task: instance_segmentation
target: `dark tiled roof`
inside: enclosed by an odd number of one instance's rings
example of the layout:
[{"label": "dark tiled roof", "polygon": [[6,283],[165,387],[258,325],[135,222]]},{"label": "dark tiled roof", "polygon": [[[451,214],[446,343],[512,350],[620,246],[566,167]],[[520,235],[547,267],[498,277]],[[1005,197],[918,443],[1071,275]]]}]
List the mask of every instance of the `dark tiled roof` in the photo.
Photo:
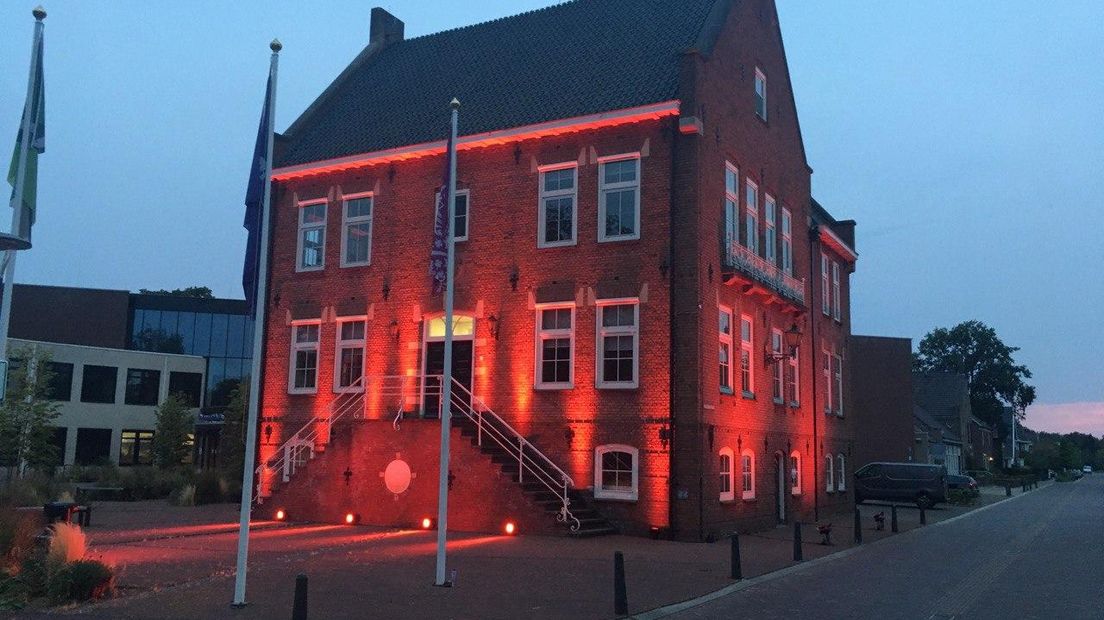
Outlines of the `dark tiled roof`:
[{"label": "dark tiled roof", "polygon": [[914,401],[934,417],[942,420],[953,419],[957,430],[959,422],[960,408],[964,398],[968,400],[968,383],[965,375],[947,372],[913,372]]},{"label": "dark tiled roof", "polygon": [[445,139],[447,130],[449,100],[455,96],[461,101],[460,134],[467,135],[655,103],[677,98],[680,53],[693,48],[714,5],[725,0],[579,0],[510,17],[394,43],[367,56],[310,112],[294,124],[285,139],[275,165],[287,166]]}]

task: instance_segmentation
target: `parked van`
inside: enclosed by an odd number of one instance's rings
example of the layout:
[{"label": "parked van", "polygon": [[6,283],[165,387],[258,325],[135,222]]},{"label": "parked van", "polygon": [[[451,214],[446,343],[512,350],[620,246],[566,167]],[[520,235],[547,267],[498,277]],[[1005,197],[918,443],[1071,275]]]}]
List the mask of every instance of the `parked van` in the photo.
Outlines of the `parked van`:
[{"label": "parked van", "polygon": [[946,468],[942,465],[907,463],[878,462],[865,465],[855,472],[855,496],[857,504],[867,500],[909,501],[914,502],[920,507],[927,508],[946,501],[947,481]]}]

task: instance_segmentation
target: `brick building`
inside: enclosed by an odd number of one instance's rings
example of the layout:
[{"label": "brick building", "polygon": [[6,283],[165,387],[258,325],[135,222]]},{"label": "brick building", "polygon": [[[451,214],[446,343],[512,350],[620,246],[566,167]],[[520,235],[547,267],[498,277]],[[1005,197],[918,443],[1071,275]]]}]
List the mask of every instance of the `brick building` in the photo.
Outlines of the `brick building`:
[{"label": "brick building", "polygon": [[338,520],[351,511],[366,523],[411,524],[435,512],[442,299],[431,294],[428,266],[434,200],[441,182],[449,99],[461,100],[458,161],[455,389],[449,525],[458,529],[493,530],[508,517],[529,531],[556,531],[555,514],[577,532],[660,532],[691,540],[802,518],[847,505],[854,432],[848,410],[849,276],[854,267],[854,222],[836,220],[810,197],[810,178],[773,1],[582,0],[406,41],[401,20],[373,8],[369,45],[277,141],[258,492],[265,511],[283,507],[291,519]]},{"label": "brick building", "polygon": [[850,370],[853,390],[852,407],[855,429],[855,468],[876,461],[902,462],[917,459],[913,393],[911,339],[904,338],[852,335],[849,340]]}]

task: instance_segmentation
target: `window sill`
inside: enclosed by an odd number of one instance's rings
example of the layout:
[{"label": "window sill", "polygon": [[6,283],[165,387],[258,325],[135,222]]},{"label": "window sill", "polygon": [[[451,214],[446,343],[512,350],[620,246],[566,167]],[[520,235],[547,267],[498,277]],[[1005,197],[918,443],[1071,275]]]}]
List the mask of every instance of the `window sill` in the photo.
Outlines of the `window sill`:
[{"label": "window sill", "polygon": [[594,497],[595,501],[611,501],[618,502],[635,503],[638,499],[636,494],[612,495],[611,492],[606,492],[596,491]]},{"label": "window sill", "polygon": [[778,398],[774,398],[773,397],[772,402],[777,405],[785,405],[785,403],[784,399]]},{"label": "window sill", "polygon": [[367,262],[345,263],[340,263],[339,267],[343,269],[348,268],[353,268],[366,267],[371,266],[371,261]]},{"label": "window sill", "polygon": [[795,401],[791,401],[789,404],[790,409],[791,408],[796,409],[800,408],[800,403]]},{"label": "window sill", "polygon": [[742,501],[747,502],[755,501],[756,498],[754,494],[750,495],[746,495],[741,497]]},{"label": "window sill", "polygon": [[595,389],[612,390],[629,390],[638,389],[638,384],[634,383],[598,383]]},{"label": "window sill", "polygon": [[324,271],[325,265],[320,266],[306,267],[297,266],[295,273],[302,273],[317,272]]},{"label": "window sill", "polygon": [[288,395],[313,395],[317,394],[317,389],[305,390],[304,388],[299,390],[288,390]]},{"label": "window sill", "polygon": [[561,391],[575,389],[573,383],[539,383],[534,385],[534,390],[545,391]]},{"label": "window sill", "polygon": [[363,393],[364,391],[363,387],[336,387],[332,390],[334,394],[359,393]]},{"label": "window sill", "polygon": [[577,240],[572,240],[570,241],[554,242],[538,243],[537,246],[538,249],[552,249],[569,247],[573,247],[577,245]]},{"label": "window sill", "polygon": [[756,398],[754,392],[742,391],[741,396],[742,398],[751,400],[755,400]]},{"label": "window sill", "polygon": [[634,241],[640,239],[640,235],[636,235],[632,236],[606,237],[600,237],[598,240],[599,243],[610,243],[628,241]]},{"label": "window sill", "polygon": [[735,498],[733,497],[723,497],[719,500],[721,504],[731,504],[735,503]]},{"label": "window sill", "polygon": [[725,387],[721,387],[719,391],[720,391],[721,394],[729,395],[733,395],[734,393],[732,389],[730,388]]}]

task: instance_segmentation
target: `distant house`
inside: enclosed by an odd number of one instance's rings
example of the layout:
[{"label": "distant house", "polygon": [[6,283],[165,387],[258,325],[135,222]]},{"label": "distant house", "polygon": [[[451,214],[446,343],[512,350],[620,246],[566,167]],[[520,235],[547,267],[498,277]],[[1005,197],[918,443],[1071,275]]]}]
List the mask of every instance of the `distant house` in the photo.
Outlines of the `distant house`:
[{"label": "distant house", "polygon": [[972,414],[967,377],[963,374],[946,372],[913,372],[913,391],[915,404],[954,435],[962,444],[963,457],[961,469],[988,469],[993,452],[993,429]]},{"label": "distant house", "polygon": [[963,443],[960,437],[944,422],[932,416],[923,408],[914,404],[913,413],[915,443],[912,461],[922,463],[941,464],[946,466],[948,473],[953,474],[959,474],[964,470],[963,453]]}]

